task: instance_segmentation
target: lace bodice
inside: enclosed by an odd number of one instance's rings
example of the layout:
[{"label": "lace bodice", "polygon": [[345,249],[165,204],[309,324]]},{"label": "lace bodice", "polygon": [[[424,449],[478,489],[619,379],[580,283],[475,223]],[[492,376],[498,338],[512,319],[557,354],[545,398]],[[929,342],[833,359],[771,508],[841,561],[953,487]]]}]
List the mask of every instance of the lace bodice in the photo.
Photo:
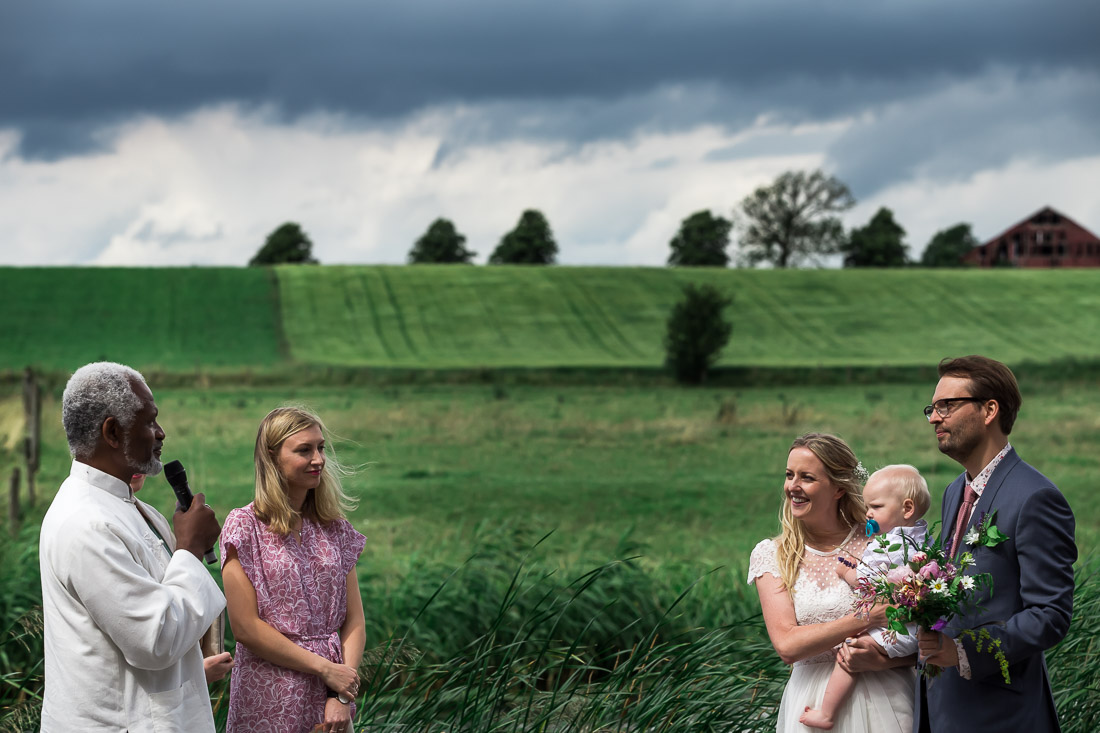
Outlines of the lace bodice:
[{"label": "lace bodice", "polygon": [[[861,557],[868,541],[867,537],[857,536],[854,528],[847,540],[838,548],[830,552],[823,552],[807,547],[792,593],[797,623],[802,626],[835,620],[851,612],[855,598],[853,591],[844,580],[836,574],[837,558],[840,554],[857,559]],[[769,573],[777,578],[781,576],[776,554],[777,546],[773,539],[766,539],[757,544],[750,557],[748,582],[752,583],[764,573]],[[833,660],[835,656],[831,651],[798,663],[814,663]]]}]

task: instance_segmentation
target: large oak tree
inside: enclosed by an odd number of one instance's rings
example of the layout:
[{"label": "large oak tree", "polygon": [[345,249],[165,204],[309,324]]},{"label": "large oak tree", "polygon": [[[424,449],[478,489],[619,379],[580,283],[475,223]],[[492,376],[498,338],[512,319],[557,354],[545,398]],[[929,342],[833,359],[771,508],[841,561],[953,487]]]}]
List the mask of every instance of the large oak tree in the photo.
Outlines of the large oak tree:
[{"label": "large oak tree", "polygon": [[739,239],[741,257],[749,266],[767,262],[778,268],[796,266],[805,261],[816,261],[823,255],[835,254],[844,240],[844,228],[837,214],[854,206],[855,202],[846,184],[817,170],[812,172],[794,171],[783,173],[772,184],[760,187],[742,201],[740,207],[744,218],[743,231]]}]

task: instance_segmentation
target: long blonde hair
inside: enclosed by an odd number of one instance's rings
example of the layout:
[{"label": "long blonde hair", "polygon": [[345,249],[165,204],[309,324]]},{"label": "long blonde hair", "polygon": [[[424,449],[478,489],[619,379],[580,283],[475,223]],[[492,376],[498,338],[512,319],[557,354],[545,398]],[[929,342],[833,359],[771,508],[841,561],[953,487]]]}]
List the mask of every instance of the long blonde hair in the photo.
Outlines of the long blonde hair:
[{"label": "long blonde hair", "polygon": [[[822,463],[829,481],[844,491],[838,502],[838,514],[841,521],[849,527],[855,526],[862,522],[866,512],[862,496],[862,487],[866,477],[853,451],[843,440],[833,435],[821,433],[807,433],[794,440],[789,450],[805,448],[811,451]],[[794,518],[789,497],[785,495],[780,513],[781,533],[776,539],[777,557],[783,584],[788,590],[793,588],[798,574],[798,568],[804,557],[806,542],[805,528],[802,521]]]},{"label": "long blonde hair", "polygon": [[[258,429],[254,453],[255,473],[254,513],[274,533],[285,536],[291,532],[295,514],[289,502],[286,480],[278,468],[275,458],[284,442],[292,435],[313,427],[319,427],[327,442],[328,430],[317,415],[301,407],[281,407],[273,410],[262,420]],[[342,517],[355,506],[355,501],[343,491],[341,477],[350,473],[339,464],[329,445],[318,488],[308,491],[300,515],[324,524]]]}]

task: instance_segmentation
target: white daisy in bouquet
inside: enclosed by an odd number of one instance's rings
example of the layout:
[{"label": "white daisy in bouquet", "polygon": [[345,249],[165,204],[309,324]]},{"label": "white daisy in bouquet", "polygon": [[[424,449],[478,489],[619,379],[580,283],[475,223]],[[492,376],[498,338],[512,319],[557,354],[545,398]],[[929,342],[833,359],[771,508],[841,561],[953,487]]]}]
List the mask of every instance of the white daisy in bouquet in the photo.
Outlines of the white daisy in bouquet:
[{"label": "white daisy in bouquet", "polygon": [[[872,573],[861,579],[858,588],[857,613],[866,617],[874,604],[887,603],[887,634],[908,634],[907,624],[915,623],[921,628],[936,631],[944,629],[951,620],[965,611],[978,606],[977,600],[982,592],[992,592],[992,578],[988,573],[968,574],[966,570],[974,565],[973,554],[963,548],[980,546],[993,547],[1008,539],[993,523],[994,513],[982,516],[978,525],[964,536],[960,551],[952,555],[937,541],[915,543],[906,537],[895,543],[881,535],[874,540],[878,545],[874,551],[886,557],[888,553],[902,551],[903,562],[896,564],[876,563]],[[989,651],[995,654],[1006,682],[1010,682],[1007,661],[1000,647],[1000,642],[983,629],[976,631],[969,629],[960,633],[977,640],[977,652]],[[933,665],[925,665],[922,672],[930,678],[941,670]]]}]

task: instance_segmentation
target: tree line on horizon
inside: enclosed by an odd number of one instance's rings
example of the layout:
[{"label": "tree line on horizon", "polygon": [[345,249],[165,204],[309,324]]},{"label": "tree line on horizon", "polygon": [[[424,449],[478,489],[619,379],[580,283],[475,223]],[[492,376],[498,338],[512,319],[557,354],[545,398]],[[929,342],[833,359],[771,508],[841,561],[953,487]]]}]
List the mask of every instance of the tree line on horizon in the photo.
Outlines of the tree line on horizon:
[{"label": "tree line on horizon", "polygon": [[[881,207],[866,225],[846,231],[838,215],[857,203],[845,183],[820,171],[789,171],[745,197],[729,219],[713,214],[709,209],[696,212],[684,219],[670,243],[669,266],[697,266],[714,267],[767,265],[776,268],[796,267],[806,263],[819,264],[824,256],[843,255],[842,265],[849,268],[935,267],[962,267],[961,258],[979,244],[967,222],[936,232],[918,260],[910,260],[903,230],[888,207]],[[487,264],[555,265],[559,250],[546,217],[537,209],[524,210],[516,226],[504,235],[490,256]],[[477,253],[466,248],[466,238],[448,218],[439,217],[413,245],[407,256],[408,264],[471,264]],[[312,253],[312,242],[298,223],[286,222],[270,234],[248,265],[318,264]],[[732,231],[739,231],[737,259],[729,253]]]}]

